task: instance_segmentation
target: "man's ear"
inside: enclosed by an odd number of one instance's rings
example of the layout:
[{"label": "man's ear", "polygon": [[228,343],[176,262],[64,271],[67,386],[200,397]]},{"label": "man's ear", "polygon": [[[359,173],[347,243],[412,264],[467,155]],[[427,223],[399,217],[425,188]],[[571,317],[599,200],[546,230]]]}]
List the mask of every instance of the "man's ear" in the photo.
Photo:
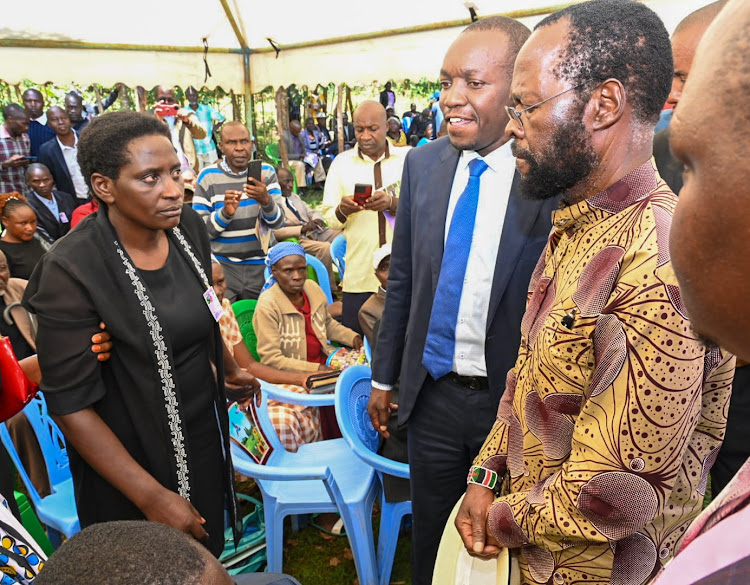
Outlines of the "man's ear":
[{"label": "man's ear", "polygon": [[600,84],[595,91],[592,97],[592,101],[594,105],[592,128],[594,130],[603,130],[609,128],[620,120],[624,113],[627,102],[625,88],[619,80],[610,78]]},{"label": "man's ear", "polygon": [[91,187],[95,195],[103,202],[109,206],[114,200],[113,191],[114,183],[113,179],[110,178],[98,173],[94,173],[91,177]]}]

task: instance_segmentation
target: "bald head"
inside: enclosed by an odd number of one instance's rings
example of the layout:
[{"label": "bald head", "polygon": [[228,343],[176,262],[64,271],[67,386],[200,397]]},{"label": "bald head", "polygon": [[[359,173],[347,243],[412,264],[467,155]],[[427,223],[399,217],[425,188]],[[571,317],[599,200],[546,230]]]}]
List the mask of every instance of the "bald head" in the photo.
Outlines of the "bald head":
[{"label": "bald head", "polygon": [[699,27],[703,34],[717,16],[723,7],[727,4],[727,0],[719,0],[692,12],[679,23],[675,29],[674,35],[690,28]]},{"label": "bald head", "polygon": [[750,167],[742,162],[742,156],[750,147],[750,115],[741,105],[750,91],[750,63],[746,57],[750,48],[750,4],[744,0],[731,0],[706,32],[699,45],[684,95],[671,123],[671,146],[676,157],[686,165],[686,180],[674,215],[670,237],[670,249],[674,268],[681,287],[681,294],[695,330],[745,360],[750,360],[750,312],[745,293],[750,285],[750,268],[743,260],[750,251],[750,240],[746,235],[750,229]]},{"label": "bald head", "polygon": [[379,102],[372,100],[366,100],[359,105],[353,114],[353,123],[357,144],[362,154],[376,160],[385,152],[386,145],[387,119],[385,108]]},{"label": "bald head", "polygon": [[671,38],[674,64],[674,76],[671,90],[667,102],[675,106],[679,103],[684,85],[690,71],[697,47],[706,30],[720,12],[728,0],[720,0],[691,13],[678,24]]}]

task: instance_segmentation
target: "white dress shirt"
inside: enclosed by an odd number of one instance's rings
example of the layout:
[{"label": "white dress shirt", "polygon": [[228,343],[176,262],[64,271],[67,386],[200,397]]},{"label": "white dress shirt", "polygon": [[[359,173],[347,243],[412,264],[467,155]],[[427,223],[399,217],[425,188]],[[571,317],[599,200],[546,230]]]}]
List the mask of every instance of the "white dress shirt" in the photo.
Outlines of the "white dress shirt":
[{"label": "white dress shirt", "polygon": [[480,191],[476,218],[456,326],[456,341],[453,362],[453,371],[462,376],[486,376],[485,341],[490,298],[499,246],[512,183],[515,171],[515,161],[508,142],[484,157],[473,151],[463,151],[456,168],[448,206],[445,228],[446,241],[455,207],[468,182],[469,176],[469,162],[481,157],[488,166],[480,178]]},{"label": "white dress shirt", "polygon": [[76,198],[84,200],[88,199],[88,187],[82,174],[77,158],[77,152],[78,136],[74,131],[75,138],[75,142],[73,146],[67,146],[60,141],[59,137],[56,138],[60,147],[75,190],[75,194]]},{"label": "white dress shirt", "polygon": [[[454,210],[460,196],[466,187],[469,177],[469,162],[480,157],[489,165],[480,178],[480,190],[477,212],[462,294],[459,306],[456,328],[456,340],[453,362],[453,371],[462,376],[487,376],[485,353],[486,329],[490,298],[501,236],[511,188],[515,171],[515,161],[508,142],[485,157],[474,151],[463,151],[459,159],[452,185],[444,230],[444,243],[447,238]],[[372,380],[373,389],[391,390],[392,386]]]}]

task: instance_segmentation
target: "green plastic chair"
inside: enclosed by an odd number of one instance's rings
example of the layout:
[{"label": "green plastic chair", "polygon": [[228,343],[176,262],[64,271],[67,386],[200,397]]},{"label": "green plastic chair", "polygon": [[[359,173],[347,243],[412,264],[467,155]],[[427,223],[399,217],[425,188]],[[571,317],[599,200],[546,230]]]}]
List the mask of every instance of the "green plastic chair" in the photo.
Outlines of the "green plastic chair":
[{"label": "green plastic chair", "polygon": [[238,323],[243,340],[255,361],[261,362],[257,352],[257,337],[254,330],[252,322],[257,300],[253,299],[238,300],[232,304],[232,308]]},{"label": "green plastic chair", "polygon": [[54,548],[36,515],[26,495],[22,492],[14,491],[14,496],[20,512],[22,524],[35,541],[48,556],[54,552]]},{"label": "green plastic chair", "polygon": [[[278,144],[272,143],[266,145],[265,151],[266,155],[273,163],[274,167],[278,167],[282,161],[279,150]],[[298,193],[298,188],[296,178],[296,173],[290,171],[292,175],[294,183],[293,190],[294,194]]]}]

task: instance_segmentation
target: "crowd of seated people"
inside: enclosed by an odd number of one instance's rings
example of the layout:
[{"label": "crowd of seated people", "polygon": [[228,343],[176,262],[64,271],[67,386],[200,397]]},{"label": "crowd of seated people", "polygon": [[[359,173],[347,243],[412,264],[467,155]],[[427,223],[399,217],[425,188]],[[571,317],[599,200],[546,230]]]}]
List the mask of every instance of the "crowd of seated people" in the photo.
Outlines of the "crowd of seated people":
[{"label": "crowd of seated people", "polygon": [[[651,166],[651,114],[644,123],[638,108],[649,99],[616,78],[627,66],[597,81],[529,96],[510,82],[525,75],[504,62],[515,105],[483,104],[469,83],[467,104],[459,103],[448,72],[478,44],[505,34],[479,20],[447,53],[441,88],[422,110],[413,102],[400,118],[396,113],[398,95],[389,81],[376,100],[363,101],[337,129],[335,114],[329,126],[323,101],[282,135],[290,166],[253,165],[254,140],[242,122],[227,120],[189,87],[182,108],[172,87],[156,88],[157,106],[151,113],[83,111],[81,96],[70,92],[61,105],[45,108],[42,92],[27,89],[22,104],[6,104],[0,134],[0,336],[7,337],[29,377],[39,381],[50,412],[66,437],[82,530],[48,559],[18,522],[7,455],[0,452],[0,562],[2,583],[125,583],[146,579],[132,570],[139,563],[149,570],[174,562],[174,582],[296,583],[284,575],[232,579],[215,560],[223,551],[225,526],[238,520],[224,405],[233,401],[246,409],[260,391],[260,380],[296,393],[310,393],[310,376],[344,366],[369,344],[377,361],[394,349],[377,350],[381,327],[406,331],[419,307],[410,306],[401,324],[388,319],[405,294],[413,305],[420,303],[419,278],[436,266],[430,301],[438,297],[460,247],[450,235],[471,196],[479,227],[487,189],[508,184],[503,236],[524,224],[514,186],[519,171],[537,213],[528,224],[544,223],[534,242],[552,251],[534,277],[529,308],[520,327],[522,373],[512,370],[507,383],[531,388],[535,369],[593,370],[604,362],[612,381],[638,396],[637,382],[663,366],[642,363],[632,381],[620,380],[611,356],[634,340],[604,328],[618,307],[581,311],[600,301],[575,291],[566,314],[541,302],[562,282],[555,259],[573,253],[563,245],[609,213],[615,220],[632,207],[640,214],[630,230],[659,248],[657,278],[643,287],[662,287],[674,297],[658,302],[682,309],[678,278],[708,344],[699,348],[686,313],[661,309],[652,324],[680,321],[675,341],[701,363],[706,375],[669,370],[670,384],[684,376],[695,388],[695,409],[682,442],[692,445],[693,426],[709,437],[689,463],[700,468],[670,496],[673,486],[648,474],[656,459],[616,461],[593,471],[583,483],[610,472],[649,501],[619,508],[623,496],[602,484],[595,493],[567,484],[567,459],[600,443],[589,426],[564,442],[554,430],[571,428],[602,400],[602,374],[580,383],[590,390],[580,404],[554,402],[563,381],[550,381],[549,394],[524,393],[524,416],[518,418],[513,392],[505,392],[491,434],[470,454],[471,474],[446,473],[445,483],[467,495],[455,521],[469,554],[491,559],[503,545],[511,549],[515,577],[568,583],[570,547],[605,554],[574,568],[587,580],[596,571],[642,585],[694,583],[673,568],[691,565],[682,549],[701,552],[715,527],[743,510],[750,487],[743,427],[745,367],[710,343],[712,338],[745,355],[725,323],[712,322],[701,279],[683,253],[671,274],[667,241],[674,208],[678,237],[688,247],[685,224],[707,237],[679,207],[697,206],[696,186],[710,184],[699,165],[707,132],[692,127],[713,75],[697,43],[728,0],[721,0],[686,18],[673,35],[675,85],[668,99],[676,105],[696,50],[702,83],[685,85],[688,98],[656,141],[658,158]],[[382,439],[380,453],[406,462],[416,417],[431,418],[411,403],[408,425],[398,425],[399,400],[413,391],[399,379],[419,370],[436,405],[443,398],[441,380],[488,397],[491,363],[479,373],[459,367],[463,349],[467,332],[491,338],[486,307],[468,306],[494,294],[495,256],[464,257],[464,296],[458,295],[450,341],[456,352],[446,370],[433,370],[425,340],[417,363],[398,364],[386,385],[373,378],[373,388],[387,397],[370,416]],[[618,132],[632,122],[631,139],[643,161],[593,195],[554,207],[556,216],[580,214],[552,226],[541,193],[595,179],[601,150],[588,134],[564,151],[575,122],[561,124],[556,135],[541,120],[569,90],[595,102],[585,132]],[[304,444],[342,436],[332,407],[305,407],[271,400],[267,411],[283,448],[294,453]],[[701,498],[715,460],[714,494],[729,485],[703,515],[690,498],[682,519],[663,516],[673,529],[660,549],[648,550],[648,574],[619,547],[621,536],[638,534],[636,525],[650,529],[673,497]],[[457,157],[444,198],[449,215],[438,218],[433,245],[446,247],[442,258],[419,264],[425,242],[411,238],[433,215],[418,198],[427,191],[434,203],[438,187],[430,182],[447,150]],[[16,448],[39,494],[50,493],[46,467],[29,421],[21,412],[6,422]],[[522,51],[561,42],[553,34],[582,16],[586,3],[515,38],[518,59],[535,60]],[[523,424],[541,462],[560,470],[527,489],[517,488],[528,474],[502,474],[536,464],[536,459],[511,459],[529,446],[517,437]],[[348,247],[341,305],[329,303],[324,287],[338,296],[330,244],[343,233]],[[386,500],[428,499],[424,482],[385,480]],[[237,301],[254,301],[255,347],[249,346],[235,315]],[[729,0],[722,27],[750,27],[750,13],[740,0]],[[415,546],[414,583],[426,583],[436,554]],[[538,254],[520,252],[519,266],[528,272],[523,285],[511,280],[511,292],[524,300]],[[634,269],[617,258],[593,278],[600,287]],[[561,548],[550,530],[567,535],[571,517],[588,531]],[[321,214],[293,189],[326,188]],[[582,354],[591,349],[591,361],[554,353],[576,334]],[[473,242],[526,249],[527,244],[491,238],[477,226]],[[308,253],[326,266],[327,282],[308,277]],[[575,493],[554,519],[541,517],[557,498]],[[710,422],[702,419],[709,391],[722,403]],[[603,5],[630,10],[630,0],[593,0],[594,13]],[[437,310],[425,314],[425,337],[441,326]],[[736,159],[725,155],[712,173],[730,176]],[[735,104],[721,111],[750,133]],[[645,33],[666,42],[666,31],[655,25]],[[604,437],[629,442],[629,428]],[[712,56],[719,41],[735,49],[713,28]],[[415,523],[414,542],[423,547],[423,528]],[[669,150],[669,134],[677,134],[676,160]],[[638,421],[645,403],[623,414]],[[363,182],[372,188],[363,199],[354,187]],[[88,557],[91,550],[108,550],[107,557]],[[480,277],[488,290],[468,288]],[[552,339],[549,357],[537,348]],[[80,565],[98,563],[85,577]],[[482,312],[482,323],[463,326]],[[608,246],[614,256],[628,247]],[[746,70],[736,84],[746,87]]]}]

